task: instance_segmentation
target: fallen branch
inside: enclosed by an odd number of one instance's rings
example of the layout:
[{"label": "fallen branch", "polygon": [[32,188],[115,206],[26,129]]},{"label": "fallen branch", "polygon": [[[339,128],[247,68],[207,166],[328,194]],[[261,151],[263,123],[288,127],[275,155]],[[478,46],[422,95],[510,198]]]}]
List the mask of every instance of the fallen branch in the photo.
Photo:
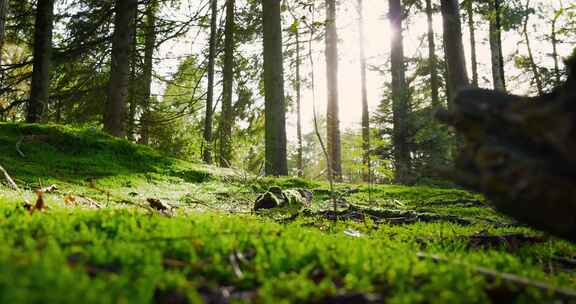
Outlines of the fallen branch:
[{"label": "fallen branch", "polygon": [[20,191],[19,187],[17,185],[14,181],[10,176],[6,170],[0,165],[0,172],[2,172],[6,181],[7,181],[8,185],[11,189],[16,191]]},{"label": "fallen branch", "polygon": [[544,282],[532,280],[528,278],[505,272],[501,272],[484,267],[469,265],[462,262],[449,260],[449,259],[435,255],[432,255],[420,252],[416,254],[419,259],[435,261],[437,263],[447,263],[470,268],[475,272],[483,276],[487,279],[493,281],[501,280],[522,288],[535,288],[545,293],[551,294],[562,300],[569,302],[574,302],[576,299],[576,291],[571,289],[563,288],[558,288]]}]

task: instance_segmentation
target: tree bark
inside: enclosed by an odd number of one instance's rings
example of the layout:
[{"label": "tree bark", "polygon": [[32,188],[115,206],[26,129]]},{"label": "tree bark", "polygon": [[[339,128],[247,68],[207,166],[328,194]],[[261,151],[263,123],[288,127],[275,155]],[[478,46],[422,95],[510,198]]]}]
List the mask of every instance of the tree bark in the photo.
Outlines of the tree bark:
[{"label": "tree bark", "polygon": [[448,108],[452,108],[452,100],[458,91],[469,86],[469,80],[466,69],[466,62],[464,52],[460,18],[459,5],[457,0],[441,0],[441,9],[443,18],[444,42],[445,57],[447,74]]},{"label": "tree bark", "polygon": [[391,40],[391,60],[392,82],[393,114],[393,137],[395,170],[395,179],[397,183],[404,183],[408,182],[410,169],[410,153],[408,145],[407,131],[408,107],[408,92],[406,84],[403,43],[402,24],[402,9],[400,0],[389,0],[389,10],[390,26],[393,32]]},{"label": "tree bark", "polygon": [[[541,79],[540,74],[533,55],[531,44],[528,32],[529,14],[526,14],[523,24],[523,34],[525,42],[527,47],[528,57],[530,62],[530,66],[532,71],[537,89],[539,95],[543,95],[544,93],[543,85]],[[527,0],[525,8],[529,10],[530,4],[530,0]]]},{"label": "tree bark", "polygon": [[139,90],[138,88],[140,84],[138,80],[137,70],[138,56],[138,43],[137,34],[134,34],[132,38],[131,59],[130,68],[131,70],[130,75],[128,97],[129,107],[127,121],[127,135],[128,139],[134,141],[135,139],[136,119],[136,115],[138,103],[137,100],[138,100]]},{"label": "tree bark", "polygon": [[125,137],[125,110],[130,74],[130,55],[132,39],[135,31],[135,20],[138,4],[138,0],[117,0],[115,6],[115,23],[112,46],[112,57],[108,98],[104,115],[104,130],[110,134],[117,137]]},{"label": "tree bark", "polygon": [[370,150],[370,128],[367,87],[367,61],[365,53],[365,47],[364,42],[365,38],[364,29],[363,6],[363,0],[358,0],[359,22],[359,45],[360,51],[361,73],[362,118],[362,136],[363,142],[362,146],[363,150],[363,182],[371,182],[371,173]]},{"label": "tree bark", "polygon": [[283,69],[283,56],[282,33],[280,0],[262,0],[263,16],[264,68],[265,104],[265,171],[266,175],[277,176],[283,176],[288,174],[286,141],[286,128]]},{"label": "tree bark", "polygon": [[436,51],[435,36],[433,26],[433,10],[431,0],[426,0],[426,9],[428,28],[428,42],[429,54],[430,76],[430,84],[431,90],[432,106],[436,108],[437,107],[441,106],[439,95],[439,83]]},{"label": "tree bark", "polygon": [[332,171],[327,173],[333,175],[335,181],[342,181],[341,151],[341,144],[339,124],[339,113],[338,58],[338,39],[336,25],[336,0],[326,0],[326,30],[325,51],[326,61],[327,83],[327,145]]},{"label": "tree bark", "polygon": [[479,88],[478,64],[477,59],[476,38],[476,34],[474,18],[473,0],[467,0],[465,2],[468,18],[468,24],[470,36],[471,63],[472,69],[472,87]]},{"label": "tree bark", "polygon": [[[2,59],[3,52],[4,54],[5,35],[7,12],[8,14],[9,1],[7,0],[0,0],[0,67],[3,63]],[[4,72],[0,72],[0,87],[4,87]]]},{"label": "tree bark", "polygon": [[153,59],[156,41],[156,15],[158,8],[158,2],[155,0],[151,0],[146,9],[145,40],[145,42],[143,76],[142,107],[143,112],[140,125],[141,129],[140,136],[140,143],[145,145],[149,144],[149,132],[151,124],[151,101],[151,86],[153,78]]},{"label": "tree bark", "polygon": [[234,70],[234,32],[235,22],[234,18],[235,4],[235,0],[226,0],[225,44],[224,48],[223,89],[223,94],[222,109],[220,125],[220,167],[229,167],[231,164],[232,152],[231,145],[232,127],[233,123],[232,102]]},{"label": "tree bark", "polygon": [[208,83],[206,105],[204,127],[203,137],[204,141],[203,157],[203,161],[208,164],[212,164],[213,133],[212,129],[213,125],[213,114],[214,92],[215,69],[217,34],[217,12],[218,8],[217,6],[218,0],[211,0],[211,24],[209,48],[208,77]]},{"label": "tree bark", "polygon": [[296,84],[295,82],[296,90],[297,116],[297,162],[298,176],[302,177],[304,172],[303,151],[302,129],[301,104],[301,78],[300,71],[301,59],[300,46],[301,48],[300,40],[300,36],[299,27],[295,31],[296,47]]},{"label": "tree bark", "polygon": [[506,92],[504,65],[501,36],[501,0],[490,0],[490,10],[491,14],[489,22],[489,37],[491,53],[492,67],[492,72],[494,85],[494,89],[502,92]]},{"label": "tree bark", "polygon": [[38,0],[37,4],[35,26],[34,34],[33,61],[33,69],[31,86],[30,99],[28,103],[27,118],[27,123],[35,123],[40,122],[49,101],[50,69],[52,49],[53,19],[54,0]]},{"label": "tree bark", "polygon": [[553,18],[551,26],[551,35],[552,51],[552,56],[554,64],[554,69],[555,83],[556,85],[560,85],[561,81],[561,75],[559,65],[558,46],[557,48],[558,43],[557,36],[557,30],[556,28],[558,19],[560,15],[560,13],[559,12],[555,12],[555,16]]}]

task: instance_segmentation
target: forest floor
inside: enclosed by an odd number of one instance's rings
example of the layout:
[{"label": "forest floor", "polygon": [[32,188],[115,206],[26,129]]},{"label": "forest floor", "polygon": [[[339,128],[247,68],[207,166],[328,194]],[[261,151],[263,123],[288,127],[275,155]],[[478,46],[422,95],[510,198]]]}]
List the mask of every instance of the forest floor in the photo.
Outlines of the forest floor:
[{"label": "forest floor", "polygon": [[[336,185],[341,202],[337,212],[331,211],[327,184],[292,178],[259,178],[233,170],[219,169],[164,157],[150,149],[112,138],[94,130],[52,126],[0,124],[0,162],[19,187],[19,191],[11,189],[0,173],[0,303],[148,303],[225,303],[232,302],[283,303],[299,302],[316,303],[509,303],[576,302],[576,246],[532,230],[494,212],[481,196],[456,189],[386,185]],[[251,213],[254,200],[271,186],[309,189],[315,194],[312,208],[296,217],[272,218]],[[45,188],[41,203],[34,189]],[[25,200],[31,204],[32,212],[25,209]],[[37,202],[47,208],[35,211]]]}]

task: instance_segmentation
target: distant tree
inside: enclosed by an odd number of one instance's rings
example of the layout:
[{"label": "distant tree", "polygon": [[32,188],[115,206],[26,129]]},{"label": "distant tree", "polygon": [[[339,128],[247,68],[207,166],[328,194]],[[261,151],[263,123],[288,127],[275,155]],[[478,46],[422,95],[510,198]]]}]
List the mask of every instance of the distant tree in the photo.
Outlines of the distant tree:
[{"label": "distant tree", "polygon": [[362,126],[362,145],[363,151],[362,160],[363,166],[362,170],[363,174],[363,181],[367,182],[371,182],[370,153],[370,118],[368,106],[367,79],[367,61],[365,52],[364,37],[364,30],[363,5],[363,0],[358,0],[359,24],[359,44],[361,68],[361,82]]},{"label": "distant tree", "polygon": [[489,37],[491,54],[493,82],[494,84],[494,89],[504,92],[506,91],[506,85],[504,68],[504,64],[501,35],[502,31],[502,0],[489,0],[489,7],[490,11],[489,20]]},{"label": "distant tree", "polygon": [[147,5],[145,14],[144,53],[143,79],[142,106],[143,111],[141,121],[140,143],[145,144],[149,144],[149,130],[151,122],[150,115],[151,88],[153,77],[153,61],[156,42],[156,16],[158,9],[158,4],[157,0],[150,0]]},{"label": "distant tree", "polygon": [[479,87],[478,66],[477,58],[476,35],[476,25],[474,19],[474,0],[466,0],[462,3],[464,3],[466,10],[469,31],[470,41],[471,62],[472,70],[472,81],[471,85],[474,87]]},{"label": "distant tree", "polygon": [[326,0],[326,29],[325,48],[326,62],[327,84],[327,146],[330,162],[329,168],[333,171],[328,173],[333,175],[335,181],[340,181],[342,178],[341,152],[340,128],[339,124],[338,75],[338,36],[336,26],[336,0]]},{"label": "distant tree", "polygon": [[428,57],[430,68],[430,82],[432,105],[434,107],[438,107],[442,104],[440,102],[439,91],[438,60],[436,54],[436,50],[435,35],[433,25],[433,9],[432,5],[431,0],[426,0],[426,9],[428,28],[428,45],[429,53]]},{"label": "distant tree", "polygon": [[116,0],[114,12],[115,12],[114,31],[112,45],[111,66],[109,87],[108,98],[104,115],[104,128],[106,132],[118,137],[125,137],[125,114],[126,100],[130,76],[130,55],[132,39],[135,32],[135,25],[138,2],[137,0]]},{"label": "distant tree", "polygon": [[283,68],[283,56],[282,33],[280,0],[262,0],[262,8],[264,55],[264,75],[265,97],[265,174],[275,176],[282,176],[288,174],[286,132]]},{"label": "distant tree", "polygon": [[535,84],[539,95],[544,95],[544,90],[539,69],[535,61],[535,60],[528,31],[528,26],[530,17],[533,12],[530,8],[530,0],[526,0],[525,8],[526,12],[523,20],[522,33],[527,50],[530,68],[533,74]]},{"label": "distant tree", "polygon": [[395,180],[399,183],[404,183],[408,181],[410,172],[410,152],[408,142],[408,114],[409,110],[408,99],[408,95],[409,91],[406,84],[403,41],[402,26],[402,8],[400,0],[389,0],[389,12],[390,26],[394,34],[391,37],[391,61],[393,113],[393,138],[394,152]]},{"label": "distant tree", "polygon": [[443,18],[444,42],[445,60],[446,64],[447,78],[448,103],[449,109],[452,105],[452,98],[461,89],[469,86],[469,81],[466,69],[466,62],[464,52],[461,27],[459,5],[457,0],[441,0],[441,9]]},{"label": "distant tree", "polygon": [[34,33],[33,60],[33,69],[30,96],[28,104],[27,118],[27,122],[32,123],[36,123],[40,121],[48,104],[49,98],[50,74],[50,70],[52,50],[53,16],[54,4],[54,0],[38,0],[36,10],[36,16]]},{"label": "distant tree", "polygon": [[229,167],[232,160],[232,127],[233,123],[232,100],[234,76],[234,43],[235,13],[235,0],[226,0],[226,12],[225,35],[224,49],[223,88],[222,110],[220,120],[220,166],[225,167]]},{"label": "distant tree", "polygon": [[[3,62],[2,63],[2,58],[4,47],[5,41],[6,25],[6,21],[9,3],[9,1],[7,0],[0,0],[0,66]],[[0,81],[3,81],[3,75],[0,75]],[[1,82],[0,87],[4,84],[2,83]]]},{"label": "distant tree", "polygon": [[217,17],[218,13],[217,0],[210,0],[211,13],[210,26],[210,32],[208,72],[208,82],[205,113],[205,120],[203,134],[204,142],[202,159],[205,163],[210,164],[212,163],[213,133],[212,131],[213,125],[213,114],[214,92],[215,68],[217,40]]}]

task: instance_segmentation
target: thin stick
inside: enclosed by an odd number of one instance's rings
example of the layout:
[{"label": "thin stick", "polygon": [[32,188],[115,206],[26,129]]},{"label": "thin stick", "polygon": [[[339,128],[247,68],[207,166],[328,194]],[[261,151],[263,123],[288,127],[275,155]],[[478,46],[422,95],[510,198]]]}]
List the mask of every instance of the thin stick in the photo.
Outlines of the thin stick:
[{"label": "thin stick", "polygon": [[18,154],[22,157],[26,157],[24,153],[21,150],[21,146],[24,139],[24,136],[23,136],[17,141],[19,142],[17,142],[15,147]]}]

